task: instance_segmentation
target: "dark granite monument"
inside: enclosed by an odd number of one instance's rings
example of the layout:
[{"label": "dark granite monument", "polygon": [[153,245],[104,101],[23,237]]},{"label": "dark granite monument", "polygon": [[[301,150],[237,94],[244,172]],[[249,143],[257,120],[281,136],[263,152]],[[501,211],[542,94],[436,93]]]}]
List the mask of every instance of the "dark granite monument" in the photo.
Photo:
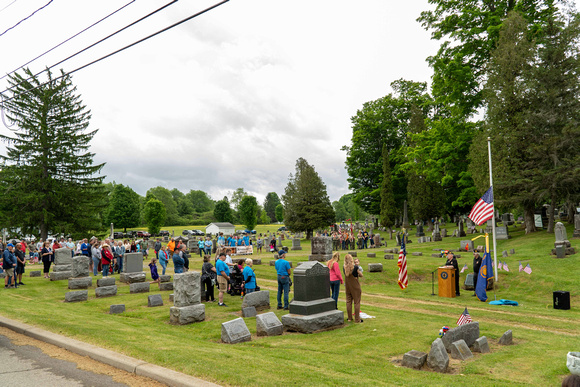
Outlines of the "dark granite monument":
[{"label": "dark granite monument", "polygon": [[333,251],[332,248],[332,237],[326,237],[322,236],[320,237],[312,237],[311,243],[312,255],[309,255],[309,260],[314,261],[325,262],[331,259]]}]

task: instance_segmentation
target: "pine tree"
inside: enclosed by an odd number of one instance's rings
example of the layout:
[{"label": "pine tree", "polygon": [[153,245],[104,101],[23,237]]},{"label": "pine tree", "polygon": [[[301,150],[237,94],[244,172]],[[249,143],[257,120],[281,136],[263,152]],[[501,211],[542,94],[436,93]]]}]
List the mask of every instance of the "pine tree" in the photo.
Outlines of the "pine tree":
[{"label": "pine tree", "polygon": [[239,206],[239,212],[240,218],[245,227],[250,230],[254,229],[257,223],[257,214],[258,206],[256,198],[253,196],[246,195],[241,199]]},{"label": "pine tree", "polygon": [[96,176],[105,164],[93,165],[94,154],[89,151],[89,143],[98,130],[88,130],[91,114],[81,100],[69,76],[64,74],[56,78],[47,70],[47,81],[41,82],[28,68],[21,75],[17,73],[10,76],[9,81],[12,97],[3,102],[7,117],[18,127],[12,136],[0,135],[0,139],[7,143],[7,154],[0,157],[2,168],[0,175],[0,185],[3,189],[0,200],[5,224],[12,227],[20,227],[23,233],[37,234],[40,230],[40,238],[45,239],[49,233],[69,233],[76,235],[103,228],[99,213],[105,192],[102,182],[104,176]]}]

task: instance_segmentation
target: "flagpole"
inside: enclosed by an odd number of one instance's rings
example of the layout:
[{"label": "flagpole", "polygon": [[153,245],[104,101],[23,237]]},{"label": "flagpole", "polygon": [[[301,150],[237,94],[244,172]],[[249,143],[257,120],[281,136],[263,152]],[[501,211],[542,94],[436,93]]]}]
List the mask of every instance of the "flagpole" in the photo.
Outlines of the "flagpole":
[{"label": "flagpole", "polygon": [[[495,222],[495,196],[494,199],[494,204],[492,220],[492,234],[493,238],[494,258],[494,270],[495,282],[498,282],[497,259],[496,237]],[[489,137],[487,138],[488,144],[488,152],[489,168],[490,186],[492,190],[492,196],[493,194],[493,185],[492,170],[491,147],[491,138]],[[494,288],[495,290],[495,285]]]}]

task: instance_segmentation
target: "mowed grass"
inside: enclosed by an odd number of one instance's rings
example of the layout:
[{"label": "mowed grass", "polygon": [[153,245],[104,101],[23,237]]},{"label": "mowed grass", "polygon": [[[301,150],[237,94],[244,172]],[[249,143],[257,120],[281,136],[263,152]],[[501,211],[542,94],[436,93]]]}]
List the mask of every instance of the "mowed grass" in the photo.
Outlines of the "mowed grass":
[{"label": "mowed grass", "polygon": [[[27,285],[18,289],[1,291],[0,311],[5,316],[224,385],[406,385],[413,386],[436,385],[480,385],[484,386],[539,385],[559,385],[568,371],[565,365],[567,352],[580,350],[580,284],[578,280],[580,253],[562,260],[549,257],[555,237],[542,231],[528,236],[520,229],[510,227],[511,240],[498,241],[498,260],[508,262],[510,272],[500,271],[495,297],[519,301],[519,307],[493,306],[479,301],[465,289],[458,298],[442,298],[431,295],[431,272],[444,263],[444,259],[431,257],[435,249],[458,249],[462,238],[445,238],[442,242],[408,245],[409,288],[402,292],[396,283],[398,274],[396,254],[393,260],[383,259],[383,248],[357,251],[364,270],[362,311],[376,317],[359,324],[346,324],[343,328],[312,334],[287,333],[277,337],[257,338],[255,318],[244,319],[253,336],[251,342],[228,346],[220,342],[221,323],[240,317],[241,298],[225,295],[228,308],[218,307],[216,303],[206,303],[206,321],[185,326],[169,325],[169,292],[159,292],[153,284],[151,294],[162,293],[165,306],[156,308],[147,308],[147,294],[130,294],[128,285],[119,284],[118,296],[97,300],[91,287],[88,302],[69,304],[63,302],[67,287],[66,281],[52,282],[39,278],[24,277]],[[466,306],[475,322],[480,321],[480,334],[488,337],[492,351],[464,362],[452,360],[450,373],[445,374],[402,368],[399,362],[405,352],[414,349],[427,352],[443,324],[453,327]],[[270,291],[272,311],[280,317],[286,312],[276,310],[276,273],[269,263],[273,256],[269,251],[253,255],[264,263],[254,266],[259,286]],[[572,310],[553,310],[551,293],[556,290],[565,290],[571,293]],[[290,251],[288,256],[294,265],[309,258],[310,242],[302,240],[303,251]],[[499,346],[496,342],[507,329],[512,329],[515,345]],[[126,312],[119,315],[108,314],[110,304],[126,304]],[[367,263],[382,262],[385,270],[381,273],[368,273]],[[472,254],[463,252],[458,260],[461,268],[466,262],[472,272]],[[191,256],[190,269],[200,270],[202,263],[200,256]],[[531,275],[518,271],[518,261],[533,268]],[[514,248],[516,254],[503,259],[500,252]],[[345,310],[343,286],[338,309]],[[277,231],[278,225],[270,225],[260,232]],[[396,247],[386,232],[387,248]],[[41,270],[40,266],[29,266],[26,271]],[[377,258],[366,258],[368,252],[377,254]],[[424,256],[411,256],[414,251],[421,251]],[[284,246],[291,246],[291,241],[285,239]],[[417,241],[412,229],[410,239]],[[495,293],[488,291],[491,301]],[[480,238],[475,244],[485,244]],[[578,240],[571,240],[575,248]]]}]

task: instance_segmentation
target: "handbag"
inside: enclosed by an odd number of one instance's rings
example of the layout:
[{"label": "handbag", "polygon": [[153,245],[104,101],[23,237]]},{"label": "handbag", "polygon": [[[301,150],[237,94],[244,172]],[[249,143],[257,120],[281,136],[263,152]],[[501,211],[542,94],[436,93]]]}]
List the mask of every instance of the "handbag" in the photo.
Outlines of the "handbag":
[{"label": "handbag", "polygon": [[215,278],[211,278],[211,285],[214,286],[216,285],[216,279]]}]

